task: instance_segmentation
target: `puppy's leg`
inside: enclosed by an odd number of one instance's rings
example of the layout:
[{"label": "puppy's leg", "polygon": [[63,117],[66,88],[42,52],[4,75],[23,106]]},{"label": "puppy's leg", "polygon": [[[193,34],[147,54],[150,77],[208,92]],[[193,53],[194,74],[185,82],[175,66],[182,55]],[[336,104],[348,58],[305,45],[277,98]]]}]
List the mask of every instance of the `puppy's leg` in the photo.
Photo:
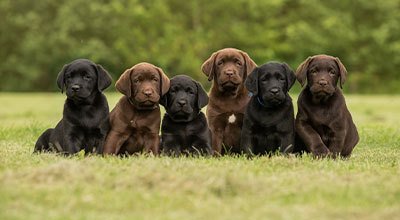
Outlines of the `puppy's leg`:
[{"label": "puppy's leg", "polygon": [[300,137],[303,141],[305,144],[308,150],[314,154],[314,156],[320,157],[324,157],[328,155],[331,151],[326,147],[318,133],[308,124],[306,123],[296,123],[296,129]]},{"label": "puppy's leg", "polygon": [[104,150],[104,146],[108,131],[110,130],[108,129],[101,129],[101,137],[98,138],[98,141],[95,147],[96,147],[96,154],[102,155]]},{"label": "puppy's leg", "polygon": [[[332,154],[332,157],[336,158],[338,156],[342,156],[342,154],[344,147],[345,141],[345,137],[346,133],[343,128],[339,131],[337,131],[333,133],[332,137],[330,137],[331,142],[330,142],[328,147]],[[348,155],[343,155],[343,156],[347,156]]]},{"label": "puppy's leg", "polygon": [[50,142],[50,137],[54,129],[48,129],[43,133],[42,133],[40,137],[38,139],[35,145],[34,152],[32,153],[37,153],[43,151],[49,151],[51,150],[49,142]]},{"label": "puppy's leg", "polygon": [[84,138],[80,137],[75,137],[72,135],[66,135],[64,138],[63,152],[61,152],[67,155],[74,154],[75,154],[79,152],[83,146],[82,139]]},{"label": "puppy's leg", "polygon": [[295,145],[292,153],[299,155],[303,154],[304,153],[309,153],[309,151],[305,145],[305,144],[301,138],[296,131],[295,136],[294,145]]},{"label": "puppy's leg", "polygon": [[84,147],[85,155],[85,156],[89,154],[95,154],[102,155],[103,153],[103,147],[105,139],[104,137],[97,137],[93,139],[89,141],[88,141],[84,144],[85,148]]},{"label": "puppy's leg", "polygon": [[249,156],[253,154],[254,151],[252,141],[251,142],[252,137],[250,132],[246,131],[242,131],[241,142],[240,147],[241,145],[241,151],[245,154]]},{"label": "puppy's leg", "polygon": [[[110,124],[109,117],[107,116],[101,124],[100,129],[100,133],[99,142],[96,147],[96,153],[102,155],[104,150],[104,146],[106,139],[111,127]],[[107,112],[108,114],[108,109]]]},{"label": "puppy's leg", "polygon": [[211,146],[211,142],[209,138],[203,139],[205,138],[200,138],[196,140],[191,144],[190,148],[189,148],[193,154],[195,154],[203,156],[207,156],[212,154]]},{"label": "puppy's leg", "polygon": [[111,130],[106,137],[103,149],[103,153],[106,154],[115,154],[119,153],[120,150],[122,145],[128,140],[129,136],[129,134],[122,134],[113,130]]},{"label": "puppy's leg", "polygon": [[212,155],[212,146],[211,139],[211,135],[210,133],[210,138],[208,138],[205,142],[204,147],[205,145],[204,149],[203,156],[207,156]]},{"label": "puppy's leg", "polygon": [[179,156],[181,152],[180,153],[181,146],[179,146],[178,142],[177,144],[178,140],[174,135],[170,134],[163,133],[162,137],[161,146],[161,150],[163,154],[170,156]]},{"label": "puppy's leg", "polygon": [[243,121],[243,126],[241,132],[241,136],[240,147],[242,152],[248,156],[251,156],[254,152],[252,140],[252,133],[250,127],[250,122],[246,117]]},{"label": "puppy's leg", "polygon": [[96,154],[102,155],[104,150],[103,145],[104,147],[105,138],[102,138],[96,148]]},{"label": "puppy's leg", "polygon": [[223,130],[221,129],[216,130],[212,131],[212,136],[211,134],[212,140],[212,145],[213,155],[216,156],[221,156],[222,146],[223,134]]},{"label": "puppy's leg", "polygon": [[150,152],[150,151],[155,155],[159,155],[159,152],[160,138],[158,134],[150,133],[146,135],[144,152]]},{"label": "puppy's leg", "polygon": [[293,132],[291,132],[284,135],[283,134],[280,138],[280,150],[279,148],[280,153],[284,154],[288,154],[293,152],[294,148],[294,136]]}]

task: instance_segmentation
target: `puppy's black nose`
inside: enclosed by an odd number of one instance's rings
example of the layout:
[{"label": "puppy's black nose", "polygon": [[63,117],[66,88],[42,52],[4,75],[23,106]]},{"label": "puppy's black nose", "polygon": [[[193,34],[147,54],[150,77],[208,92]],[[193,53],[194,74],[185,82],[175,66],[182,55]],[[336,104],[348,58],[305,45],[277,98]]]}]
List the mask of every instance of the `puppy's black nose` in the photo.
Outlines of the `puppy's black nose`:
[{"label": "puppy's black nose", "polygon": [[181,107],[182,106],[186,105],[186,101],[184,100],[179,100],[178,103]]},{"label": "puppy's black nose", "polygon": [[80,86],[78,85],[75,85],[71,86],[72,91],[74,92],[78,92],[80,90]]},{"label": "puppy's black nose", "polygon": [[273,88],[269,90],[271,91],[270,92],[275,95],[279,92],[279,89],[277,88]]},{"label": "puppy's black nose", "polygon": [[329,83],[325,80],[321,80],[318,82],[320,84],[318,85],[325,86]]}]

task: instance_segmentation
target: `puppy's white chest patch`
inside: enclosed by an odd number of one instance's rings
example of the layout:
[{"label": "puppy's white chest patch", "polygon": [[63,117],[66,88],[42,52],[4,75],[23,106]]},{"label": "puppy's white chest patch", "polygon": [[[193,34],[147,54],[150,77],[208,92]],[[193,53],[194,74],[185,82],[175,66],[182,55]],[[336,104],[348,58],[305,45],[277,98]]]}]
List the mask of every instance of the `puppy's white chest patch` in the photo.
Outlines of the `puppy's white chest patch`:
[{"label": "puppy's white chest patch", "polygon": [[228,122],[230,123],[234,123],[236,120],[236,118],[234,114],[230,115],[228,118]]}]

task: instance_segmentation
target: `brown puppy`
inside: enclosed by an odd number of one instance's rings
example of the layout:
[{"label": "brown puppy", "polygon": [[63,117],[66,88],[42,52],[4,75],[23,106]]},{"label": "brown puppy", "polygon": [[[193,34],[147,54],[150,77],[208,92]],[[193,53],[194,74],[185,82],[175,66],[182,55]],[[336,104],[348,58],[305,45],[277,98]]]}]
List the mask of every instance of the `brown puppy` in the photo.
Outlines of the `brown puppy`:
[{"label": "brown puppy", "polygon": [[214,155],[219,155],[228,151],[236,153],[240,153],[240,138],[244,112],[250,98],[244,84],[245,79],[257,65],[246,53],[240,50],[232,48],[225,48],[214,53],[202,64],[202,70],[208,77],[209,81],[213,80],[213,84],[209,96],[209,103],[207,109],[207,117],[212,135],[212,147]]},{"label": "brown puppy", "polygon": [[[307,84],[300,94],[298,100],[298,111],[295,123],[296,131],[302,142],[297,148],[305,148],[305,150],[311,152],[317,157],[330,156],[335,157],[339,155],[344,157],[348,157],[359,140],[359,136],[351,115],[347,108],[344,97],[341,91],[337,86],[339,80],[341,88],[346,79],[347,72],[344,66],[338,58],[326,55],[317,55],[308,58],[299,66],[296,72],[296,77],[303,87],[307,79]],[[305,146],[300,145],[305,144]]]},{"label": "brown puppy", "polygon": [[138,152],[151,152],[156,155],[159,153],[159,133],[161,117],[158,103],[161,96],[167,93],[170,86],[170,82],[168,78],[160,68],[148,63],[140,63],[126,70],[120,77],[116,84],[116,89],[124,95],[119,101],[111,112],[110,115],[111,130],[108,134],[104,147],[104,154],[132,154]]}]

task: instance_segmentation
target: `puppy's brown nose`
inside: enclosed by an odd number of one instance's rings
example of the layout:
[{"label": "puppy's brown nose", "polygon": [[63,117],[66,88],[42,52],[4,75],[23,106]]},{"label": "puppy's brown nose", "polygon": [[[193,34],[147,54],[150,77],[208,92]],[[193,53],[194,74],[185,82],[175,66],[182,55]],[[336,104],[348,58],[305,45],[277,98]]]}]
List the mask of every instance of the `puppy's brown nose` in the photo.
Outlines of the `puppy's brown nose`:
[{"label": "puppy's brown nose", "polygon": [[325,86],[329,83],[325,80],[321,80],[318,82],[320,84],[318,85]]},{"label": "puppy's brown nose", "polygon": [[143,91],[144,95],[146,95],[148,97],[152,95],[152,93],[151,89],[147,89]]},{"label": "puppy's brown nose", "polygon": [[232,77],[234,75],[234,71],[229,69],[228,70],[227,69],[225,73],[228,77]]}]

